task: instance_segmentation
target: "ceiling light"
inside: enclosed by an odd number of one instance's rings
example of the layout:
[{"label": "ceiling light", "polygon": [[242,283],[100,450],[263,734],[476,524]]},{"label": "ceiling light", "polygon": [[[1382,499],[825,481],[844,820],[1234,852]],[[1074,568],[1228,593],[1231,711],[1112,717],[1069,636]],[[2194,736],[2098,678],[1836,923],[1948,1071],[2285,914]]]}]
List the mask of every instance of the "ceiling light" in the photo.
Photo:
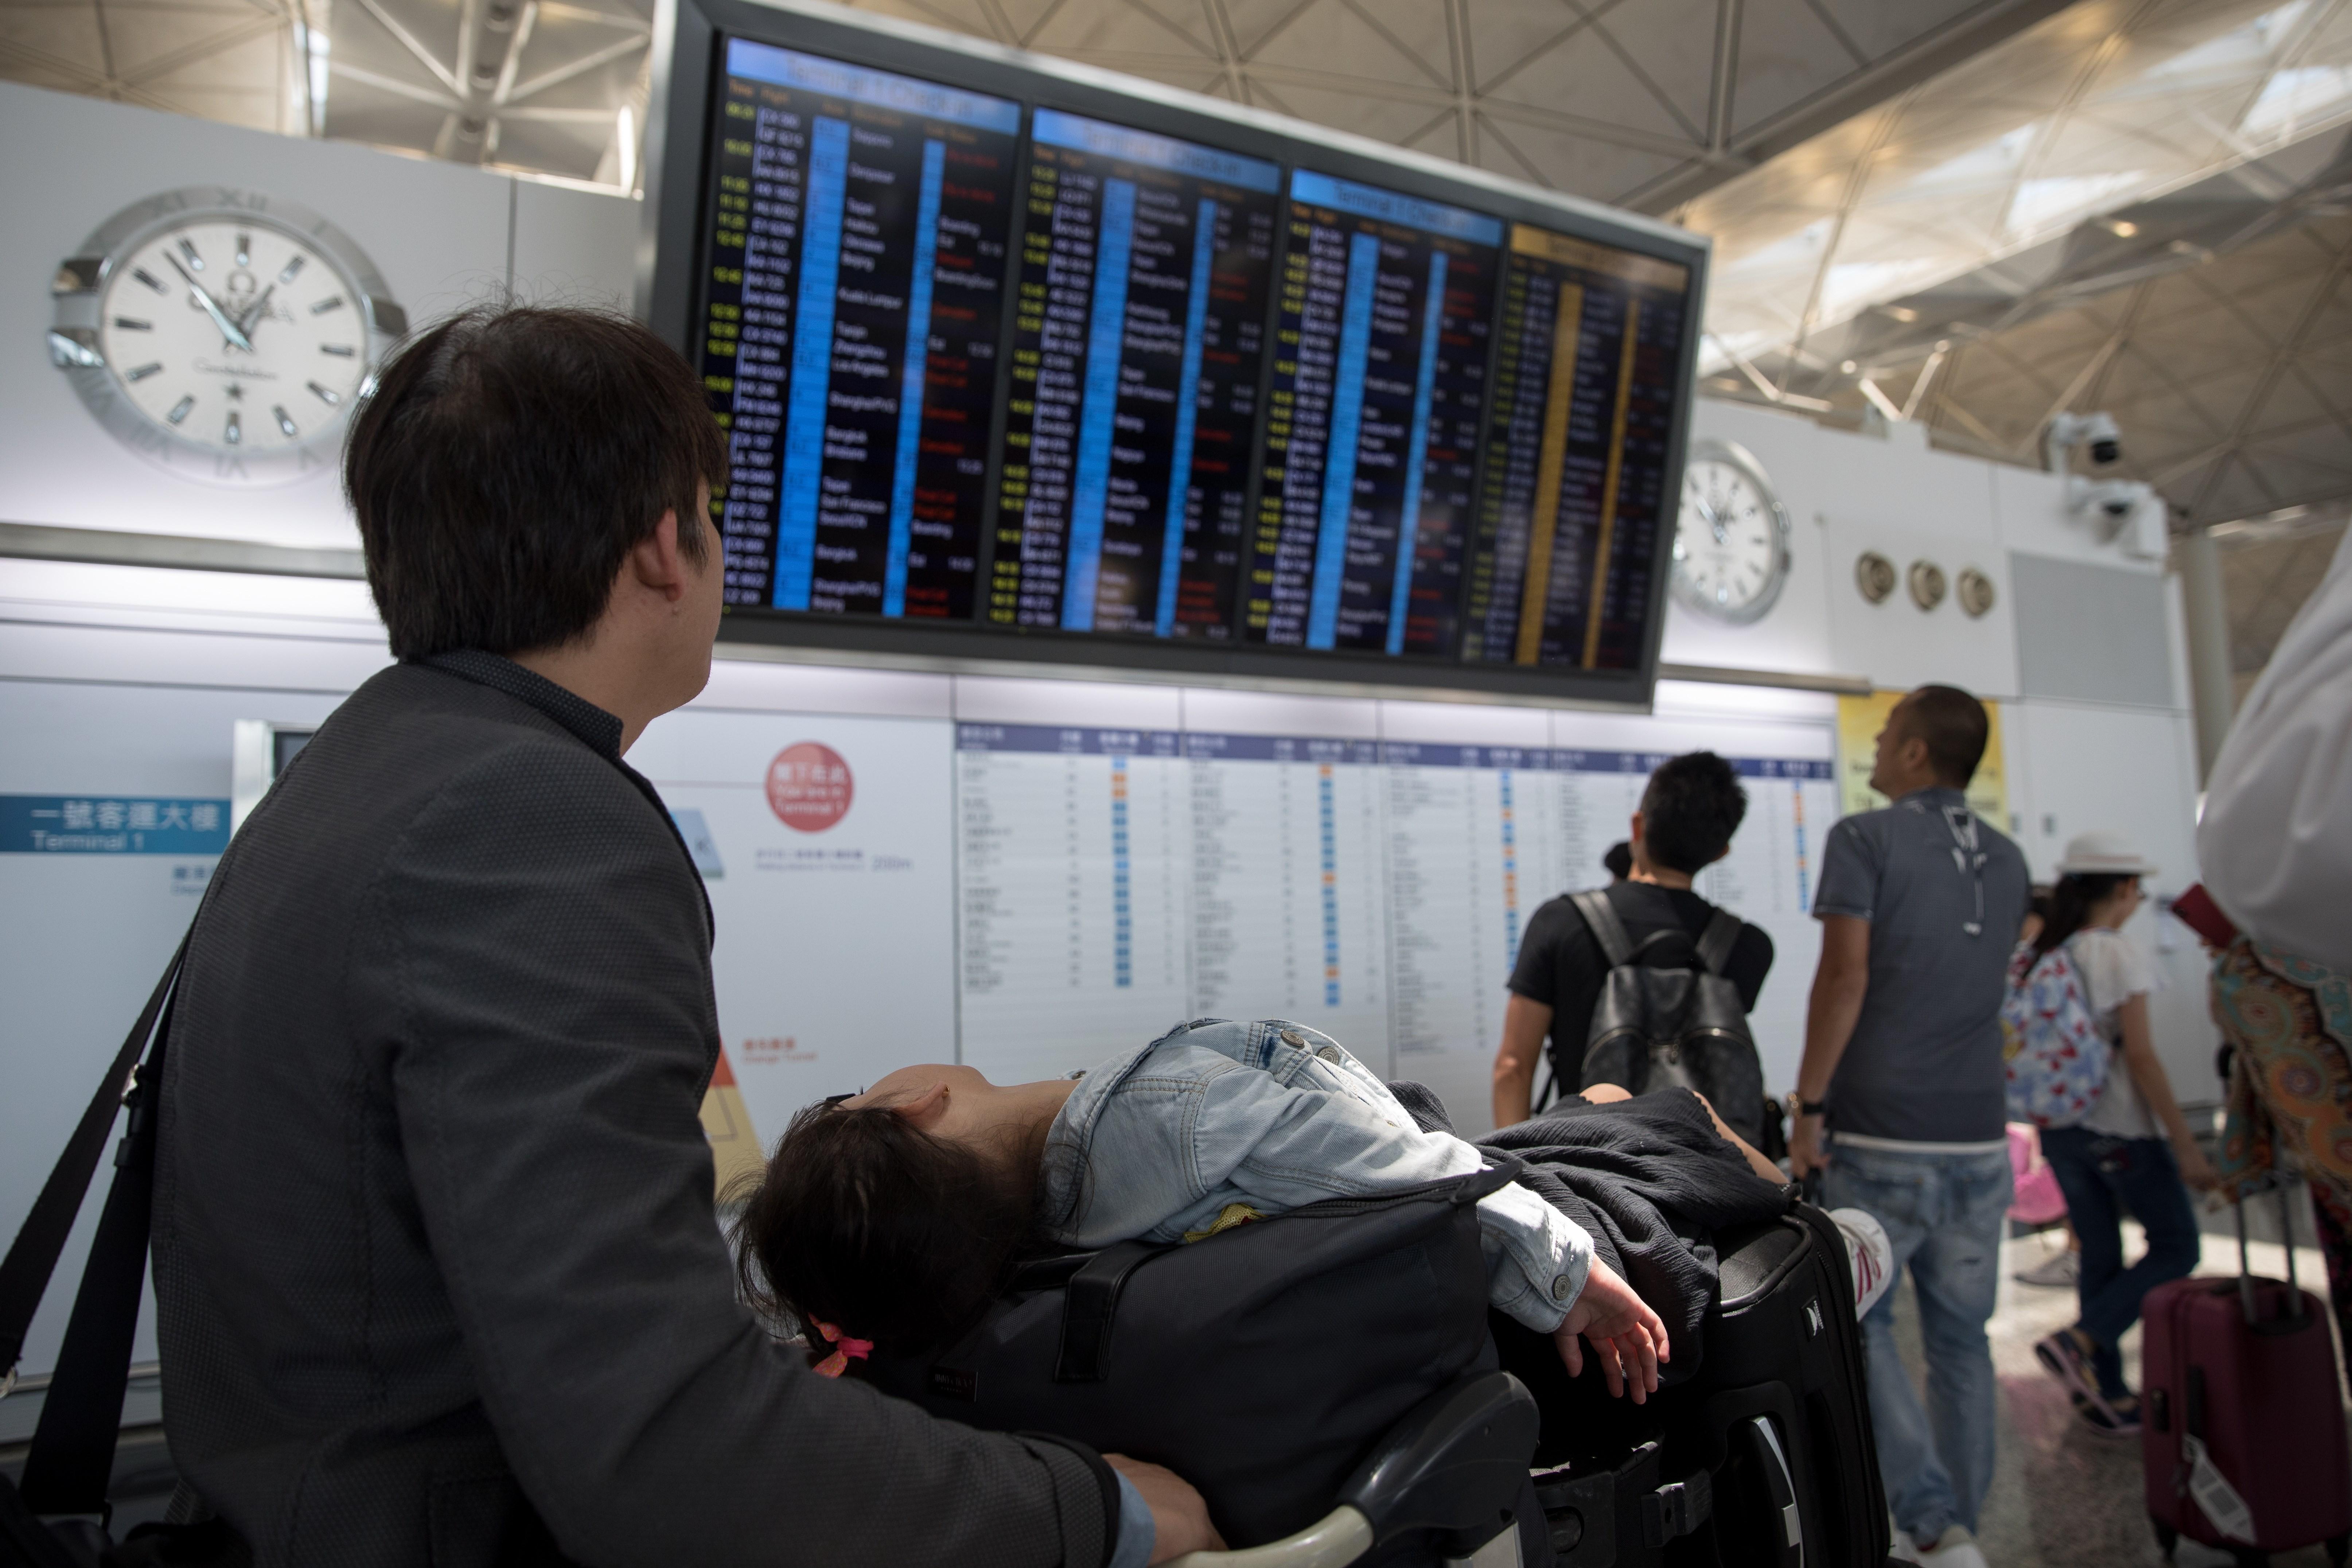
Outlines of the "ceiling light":
[{"label": "ceiling light", "polygon": [[1851,374],[1855,373],[1858,368],[1857,362],[1849,359],[1842,362],[1840,368],[1843,374]]},{"label": "ceiling light", "polygon": [[1889,305],[1885,307],[1885,313],[1897,321],[1907,324],[1916,321],[1919,318],[1919,312],[1913,309],[1897,305]]},{"label": "ceiling light", "polygon": [[2111,218],[2105,221],[2105,225],[2116,237],[2127,239],[2136,237],[2139,231],[2138,225],[2126,220]]},{"label": "ceiling light", "polygon": [[635,180],[637,153],[635,116],[632,107],[625,104],[618,110],[616,125],[618,183],[624,190],[634,191]]}]

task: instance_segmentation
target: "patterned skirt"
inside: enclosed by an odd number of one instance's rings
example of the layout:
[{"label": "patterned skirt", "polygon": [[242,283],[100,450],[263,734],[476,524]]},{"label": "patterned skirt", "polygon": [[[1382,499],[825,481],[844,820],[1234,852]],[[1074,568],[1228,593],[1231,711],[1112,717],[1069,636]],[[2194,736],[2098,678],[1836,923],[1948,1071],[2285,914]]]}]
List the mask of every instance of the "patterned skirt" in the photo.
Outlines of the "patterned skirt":
[{"label": "patterned skirt", "polygon": [[2216,962],[2211,984],[2211,1016],[2234,1050],[2219,1171],[2226,1184],[2263,1177],[2284,1162],[2309,1180],[2335,1308],[2352,1339],[2352,975],[2279,952],[2242,933]]}]

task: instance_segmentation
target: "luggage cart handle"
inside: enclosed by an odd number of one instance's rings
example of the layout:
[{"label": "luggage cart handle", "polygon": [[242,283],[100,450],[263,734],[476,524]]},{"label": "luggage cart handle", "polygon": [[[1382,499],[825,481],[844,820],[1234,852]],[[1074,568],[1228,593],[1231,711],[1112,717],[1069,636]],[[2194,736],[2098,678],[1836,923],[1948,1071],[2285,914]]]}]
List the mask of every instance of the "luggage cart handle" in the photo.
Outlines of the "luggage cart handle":
[{"label": "luggage cart handle", "polygon": [[1374,1530],[1366,1516],[1352,1505],[1343,1503],[1313,1525],[1279,1541],[1241,1550],[1194,1552],[1173,1559],[1167,1568],[1341,1568],[1360,1559],[1374,1545]]}]

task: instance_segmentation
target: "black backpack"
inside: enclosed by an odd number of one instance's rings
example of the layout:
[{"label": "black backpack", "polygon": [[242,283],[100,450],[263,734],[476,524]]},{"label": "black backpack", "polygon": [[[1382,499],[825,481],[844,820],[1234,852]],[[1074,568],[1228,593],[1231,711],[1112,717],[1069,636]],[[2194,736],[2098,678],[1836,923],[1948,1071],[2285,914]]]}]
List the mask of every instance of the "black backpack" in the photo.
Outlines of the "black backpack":
[{"label": "black backpack", "polygon": [[[995,1431],[1050,1431],[1172,1468],[1199,1488],[1221,1532],[1235,1547],[1261,1544],[1309,1526],[1325,1515],[1349,1476],[1413,1407],[1495,1364],[1476,1204],[1523,1169],[1517,1158],[1489,1151],[1487,1168],[1400,1192],[1323,1201],[1183,1246],[1132,1241],[1023,1265],[973,1329],[940,1352],[896,1354],[877,1346],[859,1373],[879,1390],[911,1401],[938,1416]],[[1523,1477],[1526,1449],[1512,1459]]]},{"label": "black backpack", "polygon": [[1668,1087],[1687,1087],[1704,1095],[1725,1122],[1754,1146],[1766,1143],[1765,1099],[1760,1062],[1737,986],[1722,973],[1744,923],[1735,915],[1718,909],[1696,943],[1680,926],[1656,932],[1634,945],[1604,889],[1570,896],[1611,966],[1594,1007],[1580,1062],[1560,1061],[1561,1041],[1552,1038],[1554,1080],[1583,1087],[1613,1083],[1636,1095]]}]

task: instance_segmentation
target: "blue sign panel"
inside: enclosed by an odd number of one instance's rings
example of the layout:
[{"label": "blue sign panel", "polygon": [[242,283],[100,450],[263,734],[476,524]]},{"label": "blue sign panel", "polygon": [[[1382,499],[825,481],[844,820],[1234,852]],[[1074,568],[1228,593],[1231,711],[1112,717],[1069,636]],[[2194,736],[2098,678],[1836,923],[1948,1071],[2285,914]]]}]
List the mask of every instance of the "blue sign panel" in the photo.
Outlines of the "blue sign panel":
[{"label": "blue sign panel", "polygon": [[0,852],[46,854],[124,854],[217,856],[226,848],[230,835],[228,801],[220,799],[80,796],[0,795]]}]

